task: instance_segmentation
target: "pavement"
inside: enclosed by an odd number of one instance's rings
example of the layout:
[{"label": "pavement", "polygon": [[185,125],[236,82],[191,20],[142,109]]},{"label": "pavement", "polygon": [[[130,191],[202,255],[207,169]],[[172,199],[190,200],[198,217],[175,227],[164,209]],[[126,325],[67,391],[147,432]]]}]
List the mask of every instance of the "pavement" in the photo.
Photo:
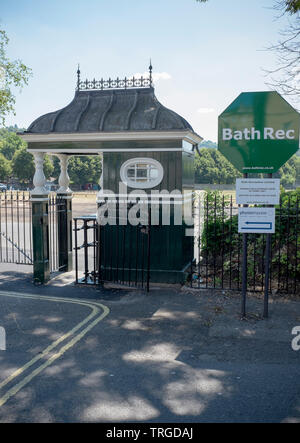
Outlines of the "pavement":
[{"label": "pavement", "polygon": [[278,423],[293,422],[300,423],[300,379],[299,374],[300,352],[292,349],[292,341],[300,343],[292,333],[293,329],[300,324],[300,299],[275,295],[270,301],[270,319],[262,319],[263,302],[260,296],[249,295],[247,302],[247,319],[240,319],[240,294],[226,291],[202,291],[176,287],[154,286],[148,295],[141,290],[120,289],[112,287],[99,290],[92,287],[75,286],[73,273],[59,275],[44,286],[33,286],[31,279],[30,267],[0,264],[0,326],[6,329],[6,351],[0,351],[0,422],[81,422],[132,423],[272,422]]}]

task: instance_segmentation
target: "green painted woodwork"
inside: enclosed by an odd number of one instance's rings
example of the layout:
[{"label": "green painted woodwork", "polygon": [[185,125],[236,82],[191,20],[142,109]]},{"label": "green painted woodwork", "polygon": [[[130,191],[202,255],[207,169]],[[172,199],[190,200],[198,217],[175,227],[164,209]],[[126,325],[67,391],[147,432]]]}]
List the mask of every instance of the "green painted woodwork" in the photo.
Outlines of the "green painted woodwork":
[{"label": "green painted woodwork", "polygon": [[[120,173],[120,168],[124,162],[132,158],[151,158],[160,162],[164,169],[164,176],[162,182],[156,187],[149,190],[144,190],[149,193],[153,190],[157,190],[161,191],[164,190],[171,191],[175,189],[182,190],[182,152],[155,152],[151,151],[147,152],[121,152],[103,153],[103,185],[104,189],[112,191],[117,194],[119,193],[119,183],[121,182]],[[128,192],[134,189],[128,188]]]},{"label": "green painted woodwork", "polygon": [[[132,158],[137,158],[141,157],[154,159],[161,163],[165,172],[162,182],[156,187],[144,190],[148,195],[153,190],[166,191],[170,192],[177,190],[181,192],[186,191],[190,193],[194,190],[194,154],[190,148],[183,151],[175,152],[156,152],[149,150],[149,152],[119,152],[103,153],[103,189],[112,191],[116,194],[120,193],[119,185],[121,181],[120,174],[120,169],[124,162]],[[183,283],[186,277],[185,272],[191,261],[193,238],[185,236],[187,225],[174,226],[174,205],[170,206],[170,226],[151,226],[151,258],[150,265],[152,282],[177,283]],[[136,230],[129,225],[125,226],[112,226],[108,225],[102,228],[104,246],[102,250],[101,262],[103,270],[103,278],[110,280],[124,280],[124,275],[120,275],[120,271],[125,273],[125,278],[134,279],[134,275],[141,279],[142,262],[146,267],[147,259],[146,255],[147,247],[141,244],[141,238],[133,235]],[[128,187],[127,192],[132,192],[132,188]],[[160,221],[161,219],[161,207],[160,209]]]},{"label": "green painted woodwork", "polygon": [[57,194],[65,203],[65,205],[60,205],[60,209],[57,214],[57,221],[58,243],[59,265],[59,270],[63,272],[67,272],[72,271],[73,267],[72,239],[72,200],[68,194]]},{"label": "green painted woodwork", "polygon": [[44,201],[32,200],[32,222],[33,244],[33,274],[34,282],[38,284],[43,284],[50,280],[49,255],[49,238],[48,215],[48,195],[39,197],[47,199]]},{"label": "green painted woodwork", "polygon": [[95,141],[73,142],[28,142],[28,149],[40,151],[41,149],[50,152],[54,149],[60,149],[62,153],[67,152],[70,150],[78,151],[78,155],[84,155],[84,153],[90,149],[97,150],[100,152],[105,149],[114,150],[126,149],[137,150],[137,152],[141,149],[149,149],[150,152],[154,149],[167,149],[182,148],[182,140],[147,141],[139,140],[135,140],[133,141],[120,141],[116,142],[110,141]]}]

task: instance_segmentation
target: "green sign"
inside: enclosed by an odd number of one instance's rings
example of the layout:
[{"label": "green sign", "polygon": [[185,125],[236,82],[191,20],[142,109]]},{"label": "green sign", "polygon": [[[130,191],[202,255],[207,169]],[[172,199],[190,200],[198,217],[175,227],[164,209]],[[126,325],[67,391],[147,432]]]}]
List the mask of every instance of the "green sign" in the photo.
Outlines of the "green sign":
[{"label": "green sign", "polygon": [[299,113],[285,100],[276,92],[252,92],[240,94],[233,102],[219,117],[219,125],[218,144],[220,152],[242,173],[274,173],[293,155],[299,150]]}]

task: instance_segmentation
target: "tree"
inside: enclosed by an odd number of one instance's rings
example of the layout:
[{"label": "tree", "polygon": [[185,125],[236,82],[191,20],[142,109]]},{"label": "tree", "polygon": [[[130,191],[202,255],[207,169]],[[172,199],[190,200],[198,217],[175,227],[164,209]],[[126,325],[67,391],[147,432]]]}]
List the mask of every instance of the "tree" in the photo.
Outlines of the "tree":
[{"label": "tree", "polygon": [[90,183],[98,183],[101,175],[101,160],[99,156],[97,156],[71,157],[68,167],[68,172],[71,180],[74,184],[83,185]]},{"label": "tree", "polygon": [[7,181],[10,176],[12,172],[11,163],[10,161],[6,159],[2,153],[0,153],[0,181]]},{"label": "tree", "polygon": [[296,155],[293,158],[295,159],[295,163],[296,175],[296,181],[299,182],[300,182],[300,157]]},{"label": "tree", "polygon": [[300,158],[296,155],[295,155],[287,161],[279,170],[279,171],[274,174],[274,177],[279,178],[281,179],[281,183],[283,187],[291,187],[295,185],[296,181],[300,180]]},{"label": "tree", "polygon": [[[200,149],[200,156],[196,154],[195,161],[195,175],[196,183],[211,184],[234,184],[236,179],[237,178],[242,176],[224,156],[216,149],[215,149],[205,147]],[[300,181],[300,156],[295,155],[287,161],[274,175],[275,178],[280,178],[283,187],[291,187],[295,186],[296,181]],[[261,178],[263,174],[251,174],[252,178]],[[200,146],[206,146],[205,141]]]},{"label": "tree", "polygon": [[16,87],[21,89],[24,85],[28,84],[28,80],[31,74],[31,70],[23,64],[24,63],[20,60],[11,61],[6,54],[6,47],[8,44],[9,40],[5,31],[0,29],[0,124],[4,125],[6,116],[11,112],[15,114],[14,107],[16,100],[11,87]]},{"label": "tree", "polygon": [[[101,160],[99,156],[91,156],[73,156],[69,159],[68,166],[68,173],[70,177],[71,183],[78,185],[84,185],[89,183],[98,184],[100,179],[101,173]],[[52,176],[57,180],[58,180],[60,173],[60,162],[58,158],[54,155],[53,160],[54,171]]]},{"label": "tree", "polygon": [[[15,153],[13,157],[12,162],[13,173],[21,182],[30,183],[32,182],[35,171],[35,167],[33,157],[34,156],[25,149],[27,148],[22,148]],[[45,156],[44,167],[44,173],[46,178],[50,178],[54,168],[52,163],[48,156]]]},{"label": "tree", "polygon": [[241,175],[233,166],[218,150],[209,148],[201,148],[200,151],[200,156],[196,154],[195,161],[195,178],[197,183],[216,184],[231,184],[235,183],[235,179]]},{"label": "tree", "polygon": [[16,152],[12,160],[13,172],[14,175],[22,182],[28,183],[31,182],[35,171],[35,168],[32,155],[24,149],[21,150]]},{"label": "tree", "polygon": [[284,10],[284,12],[289,12],[287,13],[293,14],[298,13],[296,12],[300,10],[300,0],[280,0],[282,1],[277,1],[277,7]]},{"label": "tree", "polygon": [[8,160],[12,160],[13,156],[17,150],[26,148],[27,144],[14,132],[7,131],[4,134],[0,139],[0,151]]},{"label": "tree", "polygon": [[266,48],[270,51],[274,52],[277,56],[276,69],[270,70],[264,70],[270,79],[267,83],[269,86],[275,89],[283,95],[295,97],[299,97],[300,93],[299,81],[300,77],[300,53],[299,49],[300,45],[300,25],[299,19],[290,24],[288,28],[280,32],[280,39],[277,44]]}]

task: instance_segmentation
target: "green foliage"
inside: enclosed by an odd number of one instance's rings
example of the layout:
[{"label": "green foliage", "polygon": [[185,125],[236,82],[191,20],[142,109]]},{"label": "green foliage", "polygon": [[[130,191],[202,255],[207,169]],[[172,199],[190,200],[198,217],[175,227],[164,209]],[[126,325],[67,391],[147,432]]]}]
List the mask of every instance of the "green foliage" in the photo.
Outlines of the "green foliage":
[{"label": "green foliage", "polygon": [[[8,160],[12,160],[12,159],[14,155],[17,150],[26,148],[27,144],[18,136],[17,136],[15,132],[6,131],[2,130],[0,130],[0,151],[4,156]],[[1,138],[1,131],[2,131],[3,136]]]},{"label": "green foliage", "polygon": [[14,175],[22,182],[27,182],[25,183],[31,182],[35,171],[35,168],[32,154],[31,154],[24,149],[21,149],[15,153],[13,158],[12,161],[12,166]]},{"label": "green foliage", "polygon": [[0,181],[7,181],[7,180],[10,176],[12,172],[11,163],[10,161],[6,159],[2,153],[0,153]]},{"label": "green foliage", "polygon": [[231,184],[235,183],[236,178],[242,176],[233,166],[217,149],[204,148],[200,150],[200,156],[197,154],[195,158],[195,175],[196,183],[221,184]]},{"label": "green foliage", "polygon": [[275,175],[274,173],[274,177],[282,179],[281,180],[281,185],[285,187],[292,187],[295,185],[296,181],[300,181],[300,158],[296,155],[295,155],[285,163]]},{"label": "green foliage", "polygon": [[[12,165],[13,173],[21,182],[28,183],[32,182],[35,171],[35,167],[33,157],[34,156],[25,149],[27,148],[22,148],[15,153],[12,160]],[[54,169],[53,165],[51,161],[47,155],[44,161],[44,173],[46,178],[50,178]]]},{"label": "green foliage", "polygon": [[[237,178],[242,176],[220,152],[216,149],[211,149],[218,146],[211,141],[203,141],[200,146],[200,156],[196,153],[195,160],[195,177],[196,183],[209,184],[234,184]],[[295,155],[286,162],[274,176],[281,179],[281,184],[285,187],[293,187],[297,181],[300,181],[300,156]],[[253,176],[254,179],[257,175]]]},{"label": "green foliage", "polygon": [[[285,189],[281,189],[281,196],[280,194],[281,201],[281,209],[282,211],[287,209],[290,207],[295,207],[300,200],[300,188],[298,188],[292,191],[286,191]],[[276,206],[276,207],[277,212],[280,208],[279,206]]]},{"label": "green foliage", "polygon": [[54,169],[52,160],[50,159],[48,155],[46,155],[44,161],[43,168],[45,176],[48,180],[51,177]]},{"label": "green foliage", "polygon": [[[201,237],[201,254],[203,260],[214,275],[214,280],[222,275],[222,279],[240,280],[242,250],[241,252],[241,236],[238,232],[238,216],[233,207],[230,200],[225,198],[219,191],[209,191],[205,194],[204,203],[204,216],[203,229]],[[293,191],[288,192],[281,188],[281,204],[276,207],[276,231],[272,238],[272,277],[277,279],[278,286],[284,287],[289,279],[300,279],[300,214],[299,209],[300,187]],[[248,256],[247,271],[250,284],[256,286],[263,282],[265,249],[266,245],[265,235],[257,234],[248,234]]]},{"label": "green foliage", "polygon": [[[99,156],[73,156],[69,158],[68,167],[68,172],[70,179],[71,183],[78,185],[84,185],[90,183],[95,184],[99,183],[100,175],[101,177],[101,160]],[[58,180],[60,173],[60,163],[58,158],[54,156],[53,161],[53,166],[54,168],[52,176],[57,180]]]},{"label": "green foliage", "polygon": [[6,50],[9,40],[5,31],[0,29],[0,124],[4,125],[6,116],[11,113],[14,113],[15,97],[12,91],[12,87],[16,87],[22,89],[23,85],[26,85],[31,74],[31,70],[23,64],[24,63],[20,60],[11,61],[6,54]]},{"label": "green foliage", "polygon": [[229,208],[232,203],[232,198],[221,193],[222,192],[217,190],[215,191],[206,191],[204,201],[205,218],[202,236],[201,240],[204,250],[207,254],[211,254],[214,251],[220,251],[220,244],[222,243],[224,253],[224,247],[230,246],[235,240],[234,235],[230,235],[237,230],[237,218],[233,217],[230,217],[230,212]]},{"label": "green foliage", "polygon": [[101,160],[99,156],[88,156],[80,157],[72,156],[69,161],[68,171],[71,181],[75,184],[79,185],[83,185],[89,183],[98,183],[100,178],[101,172]]},{"label": "green foliage", "polygon": [[[23,131],[15,125],[7,128],[0,128],[0,145],[1,163],[3,163],[2,172],[0,177],[5,177],[5,182],[12,174],[22,182],[28,184],[32,182],[33,177],[35,170],[33,156],[26,151],[27,145],[16,133]],[[72,183],[79,185],[84,185],[88,183],[98,183],[101,175],[101,160],[99,156],[75,156],[70,158],[68,169],[69,175]],[[47,179],[52,177],[58,180],[60,173],[60,164],[59,159],[55,156],[50,158],[46,155],[44,163],[44,172]]]},{"label": "green foliage", "polygon": [[300,10],[300,0],[286,0],[284,1],[285,5],[285,9],[287,13],[288,12],[292,14],[294,14],[298,11]]},{"label": "green foliage", "polygon": [[[69,159],[68,168],[68,172],[70,179],[71,183],[78,185],[84,185],[90,183],[95,184],[99,183],[100,178],[101,174],[101,160],[99,156],[73,156]],[[54,168],[52,176],[57,180],[58,180],[60,172],[60,165],[58,157],[53,157],[53,164]]]}]

